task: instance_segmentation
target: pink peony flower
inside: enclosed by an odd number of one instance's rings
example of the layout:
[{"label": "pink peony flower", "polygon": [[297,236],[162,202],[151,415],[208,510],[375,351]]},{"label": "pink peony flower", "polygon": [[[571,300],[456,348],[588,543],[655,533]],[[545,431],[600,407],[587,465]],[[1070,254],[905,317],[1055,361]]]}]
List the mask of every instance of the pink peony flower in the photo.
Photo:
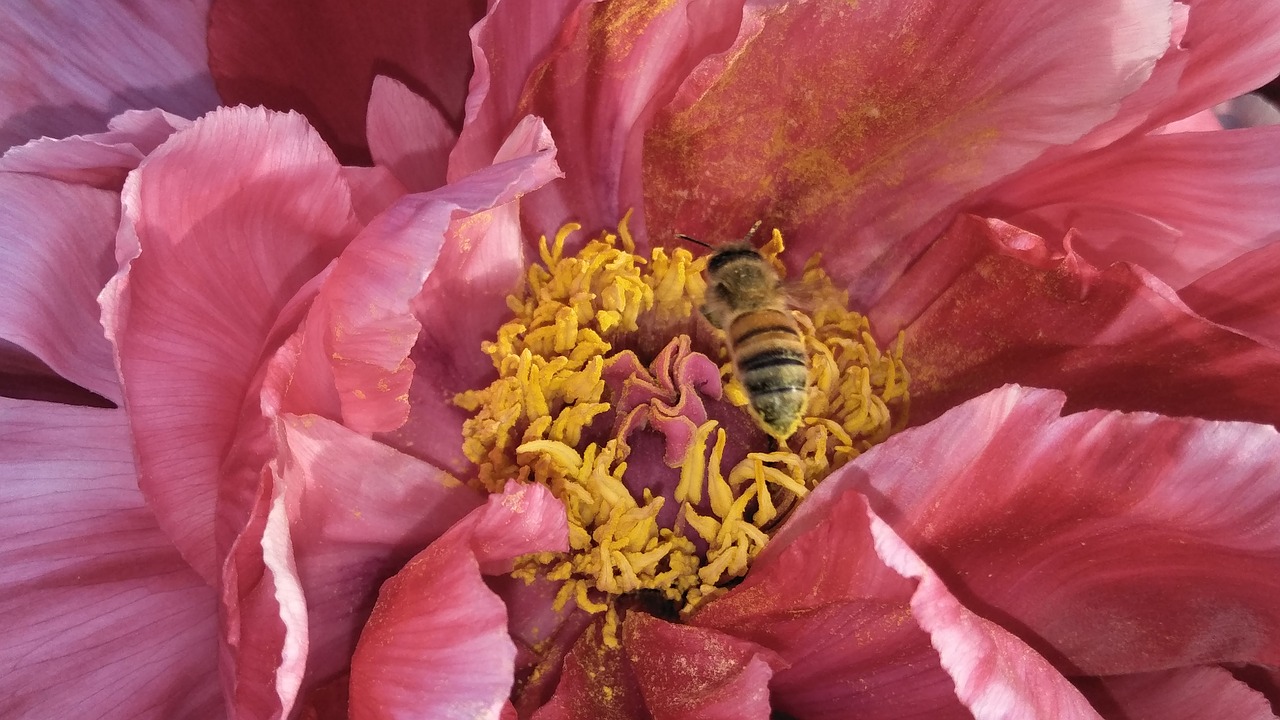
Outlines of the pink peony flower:
[{"label": "pink peony flower", "polygon": [[[1276,381],[1280,379],[1276,127],[1217,130],[1200,113],[1280,73],[1280,11],[1248,2],[1020,3],[703,3],[664,4],[495,2],[461,40],[481,9],[369,6],[232,3],[167,11],[139,33],[107,9],[96,17],[120,36],[118,66],[87,45],[59,55],[70,10],[31,11],[4,40],[18,58],[58,58],[29,86],[6,91],[9,139],[108,130],[12,148],[0,162],[4,194],[3,419],[4,716],[428,718],[1274,717],[1280,636]],[[722,343],[693,313],[707,261],[677,247],[676,231],[714,243],[740,238],[757,218],[781,231],[757,244],[815,296],[820,310],[800,316],[813,370],[803,429],[771,453],[717,353]],[[178,33],[205,27],[211,71]]]}]

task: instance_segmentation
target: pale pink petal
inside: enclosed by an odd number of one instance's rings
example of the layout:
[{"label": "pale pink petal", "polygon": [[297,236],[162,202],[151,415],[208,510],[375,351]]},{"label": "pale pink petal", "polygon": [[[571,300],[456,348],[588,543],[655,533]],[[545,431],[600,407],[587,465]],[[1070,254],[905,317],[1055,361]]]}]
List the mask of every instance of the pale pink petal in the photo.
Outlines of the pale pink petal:
[{"label": "pale pink petal", "polygon": [[96,297],[114,272],[113,241],[120,214],[118,196],[112,192],[26,175],[0,172],[0,308],[0,337],[26,350],[64,378],[117,404],[122,397],[109,343],[105,340]]},{"label": "pale pink petal", "polygon": [[0,149],[45,135],[57,137],[99,131],[109,118],[127,108],[159,108],[192,118],[218,105],[206,64],[205,31],[209,0],[174,2],[170,0],[106,1],[87,4],[70,0],[22,3],[22,8],[10,7],[0,28],[0,77],[6,78],[0,89]]},{"label": "pale pink petal", "polygon": [[[364,229],[339,258],[311,310],[311,318],[322,318],[323,346],[341,402],[343,424],[364,433],[393,431],[405,423],[410,407],[410,385],[414,383],[416,362],[424,362],[424,376],[432,377],[439,361],[430,357],[410,356],[422,327],[411,304],[435,270],[448,230],[456,223],[463,238],[473,216],[505,204],[558,176],[554,148],[544,130],[515,156],[438,190],[405,197]],[[448,333],[458,342],[465,337],[456,329],[480,298],[467,288],[461,295],[446,298],[452,311]],[[448,249],[446,267],[452,269],[469,259],[466,246]],[[477,276],[469,274],[459,280],[481,283]],[[486,219],[480,218],[477,230],[483,229]],[[542,126],[531,119],[529,125]]]},{"label": "pale pink petal", "polygon": [[1147,411],[1219,419],[1280,423],[1280,397],[1272,390],[1280,380],[1280,352],[1192,313],[1169,287],[1139,268],[1120,263],[1100,272],[1068,249],[1056,252],[1042,238],[1002,222],[961,216],[871,313],[873,327],[890,338],[904,327],[906,364],[911,374],[911,423],[924,423],[959,403],[1010,382],[1065,390],[1069,409],[1100,408]]},{"label": "pale pink petal", "polygon": [[1203,110],[1195,114],[1183,119],[1172,122],[1153,132],[1161,134],[1184,132],[1201,132],[1222,130],[1224,126],[1215,110]]},{"label": "pale pink petal", "polygon": [[353,204],[357,215],[363,225],[369,224],[375,217],[383,212],[408,191],[389,169],[379,166],[372,167],[344,166],[342,170],[344,178],[351,188]]},{"label": "pale pink petal", "polygon": [[655,720],[682,720],[695,717],[701,720],[769,720],[771,708],[768,684],[773,672],[769,662],[772,654],[749,642],[709,629],[673,624],[642,612],[627,613],[623,626],[622,642],[645,704]]},{"label": "pale pink petal", "polygon": [[1280,126],[1224,132],[1179,133],[1150,136],[1111,146],[1008,183],[975,209],[976,214],[998,217],[1047,237],[1060,237],[1074,227],[1080,234],[1074,248],[1093,264],[1101,266],[1120,261],[1137,263],[1177,289],[1241,254],[1260,247],[1280,225],[1280,203],[1273,202],[1280,178],[1276,147],[1280,145]]},{"label": "pale pink petal", "polygon": [[864,489],[874,501],[877,512],[921,555],[966,605],[1013,630],[1062,669],[1084,674],[1128,673],[1223,661],[1276,663],[1280,657],[1280,541],[1274,530],[1280,499],[1280,435],[1270,426],[1094,411],[1059,417],[1065,400],[1060,392],[1010,386],[960,406],[933,422],[898,435],[856,459],[821,487]]},{"label": "pale pink petal", "polygon": [[1227,264],[1201,277],[1179,292],[1179,297],[1198,313],[1209,319],[1267,343],[1280,350],[1280,282],[1275,282],[1280,276],[1280,233],[1276,233],[1262,248],[1244,254]]},{"label": "pale pink petal", "polygon": [[123,192],[124,217],[116,251],[123,267],[103,294],[103,321],[116,348],[140,462],[143,491],[184,556],[208,579],[215,577],[214,504],[222,473],[240,473],[221,482],[228,492],[248,494],[220,508],[230,521],[224,540],[239,531],[235,514],[255,494],[262,457],[224,468],[229,445],[238,431],[266,432],[251,423],[257,402],[245,406],[278,315],[293,295],[339,253],[356,231],[349,192],[333,155],[302,117],[246,108],[228,108],[209,114],[162,145],[132,174]]},{"label": "pale pink petal", "polygon": [[209,22],[209,62],[222,100],[227,104],[241,103],[302,112],[346,164],[369,164],[370,158],[365,129],[366,111],[375,77],[383,74],[402,82],[440,108],[442,115],[460,124],[471,63],[467,31],[485,12],[482,0],[448,0],[426,3],[409,0],[369,0],[353,3],[346,0],[320,0],[301,4],[288,0],[214,0]]},{"label": "pale pink petal", "polygon": [[130,110],[112,119],[106,132],[75,136],[62,139],[43,138],[9,149],[0,160],[0,171],[34,174],[57,180],[119,191],[128,172],[136,168],[142,159],[173,133],[190,125],[189,121],[159,109],[145,110]]},{"label": "pale pink petal", "polygon": [[[644,135],[657,109],[671,100],[680,84],[703,58],[727,50],[738,33],[741,0],[712,5],[686,0],[650,5],[641,9],[619,4],[595,3],[580,6],[551,53],[524,88],[519,110],[541,116],[564,150],[560,159],[566,178],[531,197],[521,208],[526,224],[538,233],[551,233],[567,221],[581,222],[588,231],[615,226],[626,211],[643,205],[642,166]],[[505,36],[503,24],[495,20],[490,42]],[[639,212],[633,221],[638,236],[643,237],[643,216]],[[507,116],[500,129],[509,128],[520,116]],[[500,100],[483,109],[497,112]],[[506,50],[498,45],[492,53]]]},{"label": "pale pink petal", "polygon": [[213,592],[186,564],[157,525],[138,490],[124,411],[70,407],[0,398],[0,604],[5,637],[0,648],[0,716],[18,718],[221,718],[223,709],[216,673],[217,615]]},{"label": "pale pink petal", "polygon": [[644,178],[649,235],[659,240],[677,231],[716,242],[737,238],[758,218],[782,228],[799,260],[819,249],[833,249],[825,258],[826,270],[851,281],[854,302],[868,302],[925,247],[931,235],[902,240],[937,213],[1029,163],[1052,146],[1068,145],[1117,113],[1121,101],[1148,77],[1157,59],[1166,51],[1172,31],[1170,4],[1164,0],[1144,0],[1121,4],[1099,0],[1066,4],[1054,1],[955,3],[936,0],[921,3],[783,4],[753,9],[733,50],[709,62],[713,71],[700,72],[660,114],[645,139]]},{"label": "pale pink petal", "polygon": [[435,189],[444,183],[449,153],[457,139],[457,132],[437,107],[396,80],[380,75],[374,79],[367,113],[366,128],[371,155],[376,164],[388,167],[411,193]]},{"label": "pale pink petal", "polygon": [[544,0],[536,4],[511,0],[491,0],[489,9],[470,31],[474,68],[466,98],[465,120],[459,141],[450,155],[448,178],[450,183],[491,164],[500,147],[504,145],[512,128],[526,113],[519,106],[528,78],[552,51],[562,49],[569,39],[560,37],[567,20],[591,4],[591,0]]},{"label": "pale pink petal", "polygon": [[481,574],[509,571],[511,558],[532,552],[568,550],[567,523],[562,505],[542,486],[511,483],[504,493],[491,496],[487,504],[467,516],[416,557],[382,587],[373,614],[362,633],[352,661],[350,706],[352,719],[428,717],[439,720],[497,718],[507,703],[513,680],[515,648],[506,630],[506,611],[501,601],[486,588]]},{"label": "pale pink petal", "polygon": [[1109,720],[1204,720],[1210,718],[1238,720],[1275,720],[1276,716],[1263,696],[1219,667],[1191,667],[1159,672],[1098,678],[1079,678],[1077,684],[1103,716]]},{"label": "pale pink petal", "polygon": [[279,456],[275,462],[277,479],[283,485],[291,526],[290,534],[302,587],[307,597],[309,629],[309,653],[307,672],[310,683],[322,682],[347,668],[360,630],[373,607],[377,588],[409,559],[484,500],[479,493],[437,469],[320,417],[283,415],[278,422]]},{"label": "pale pink petal", "polygon": [[308,611],[294,559],[285,490],[270,471],[264,470],[242,531],[228,549],[221,576],[222,653],[220,667],[226,697],[235,717],[247,720],[272,720],[289,715],[300,691],[309,646]]}]

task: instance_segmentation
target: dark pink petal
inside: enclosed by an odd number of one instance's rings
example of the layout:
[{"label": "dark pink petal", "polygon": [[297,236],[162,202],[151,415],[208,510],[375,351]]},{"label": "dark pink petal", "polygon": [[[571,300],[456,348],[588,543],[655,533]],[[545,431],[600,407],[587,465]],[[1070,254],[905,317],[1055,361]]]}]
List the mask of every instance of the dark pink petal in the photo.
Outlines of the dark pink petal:
[{"label": "dark pink petal", "polygon": [[0,618],[6,637],[0,645],[0,716],[18,718],[216,718],[224,712],[215,668],[217,619],[214,594],[188,566],[158,527],[138,490],[124,411],[68,407],[36,402],[0,399]]},{"label": "dark pink petal", "polygon": [[[524,87],[520,111],[542,116],[562,149],[561,161],[566,177],[530,198],[521,209],[527,225],[539,233],[551,233],[567,221],[581,222],[589,231],[614,226],[628,209],[643,206],[641,167],[644,134],[658,108],[670,101],[683,81],[703,58],[728,50],[739,30],[741,1],[712,5],[686,0],[637,8],[621,3],[585,3],[568,22],[551,55]],[[635,217],[636,233],[643,238],[643,216]],[[503,130],[519,117],[507,117]]]},{"label": "dark pink petal", "polygon": [[169,0],[107,1],[88,4],[67,0],[41,2],[28,2],[6,9],[4,23],[0,25],[0,76],[6,79],[0,94],[0,150],[43,135],[59,137],[100,130],[109,118],[126,108],[159,108],[193,118],[218,104],[206,65],[205,30],[208,0],[175,3]]},{"label": "dark pink petal", "polygon": [[10,149],[0,160],[0,171],[41,175],[47,178],[119,191],[128,172],[136,168],[143,158],[170,136],[174,131],[184,129],[190,125],[190,121],[158,109],[146,110],[130,110],[110,120],[106,132],[75,136],[61,139],[43,138]]},{"label": "dark pink petal", "polygon": [[1081,678],[1075,682],[1104,717],[1110,720],[1201,720],[1209,718],[1219,718],[1235,720],[1276,720],[1269,705],[1263,696],[1235,678],[1227,671],[1217,667],[1192,667],[1158,672],[1097,678]]},{"label": "dark pink petal", "polygon": [[1280,283],[1275,280],[1280,277],[1280,232],[1276,232],[1263,247],[1240,256],[1229,263],[1205,275],[1180,291],[1179,296],[1193,310],[1211,320],[1253,337],[1280,349]]},{"label": "dark pink petal", "polygon": [[1046,237],[1060,237],[1073,228],[1080,233],[1074,248],[1092,263],[1101,267],[1119,260],[1136,263],[1178,289],[1239,255],[1261,246],[1280,225],[1280,203],[1273,202],[1280,178],[1276,147],[1280,145],[1280,126],[1224,132],[1175,133],[1149,136],[1111,146],[1011,181],[976,209],[977,214],[1001,218]]},{"label": "dark pink petal", "polygon": [[632,669],[625,649],[619,644],[612,646],[605,644],[602,633],[603,619],[597,619],[577,640],[564,661],[559,682],[551,699],[531,715],[531,720],[651,720],[652,716],[646,708],[639,682]]},{"label": "dark pink petal", "polygon": [[1121,263],[1099,272],[1071,251],[1054,252],[1041,237],[1000,222],[962,216],[894,287],[872,314],[873,326],[886,335],[905,325],[905,358],[912,377],[911,423],[924,423],[958,403],[1010,382],[1066,390],[1070,409],[1102,408],[1274,423],[1280,422],[1280,401],[1272,390],[1280,380],[1280,352],[1193,314],[1168,287],[1141,269]]},{"label": "dark pink petal", "polygon": [[122,396],[109,344],[103,335],[97,296],[114,271],[113,241],[120,214],[118,195],[108,191],[71,185],[31,175],[0,173],[0,302],[0,337],[30,352],[52,370],[73,383],[118,403]]},{"label": "dark pink petal", "polygon": [[562,505],[542,486],[511,483],[504,493],[491,496],[487,504],[472,512],[416,557],[382,587],[373,614],[362,633],[352,661],[350,706],[352,719],[428,717],[441,720],[498,717],[508,699],[513,680],[515,647],[506,631],[506,611],[501,601],[486,587],[480,574],[509,571],[511,559],[524,553],[567,550],[567,523]]},{"label": "dark pink petal", "polygon": [[[315,371],[315,356],[323,357],[329,378],[291,376],[291,382],[337,388],[343,424],[362,433],[389,432],[402,426],[411,410],[411,385],[424,378],[429,387],[414,387],[413,393],[426,392],[437,402],[449,401],[438,393],[439,366],[447,362],[428,356],[409,356],[422,328],[412,303],[435,272],[436,260],[444,253],[445,268],[476,264],[465,244],[443,250],[451,226],[465,238],[468,229],[478,234],[486,233],[486,212],[510,202],[557,176],[556,149],[541,124],[530,118],[531,131],[511,157],[438,190],[404,197],[360,233],[334,265],[308,315],[300,363]],[[457,328],[467,319],[468,308],[482,300],[468,286],[474,275],[451,275],[460,290],[456,295],[439,299],[448,318],[448,331],[456,344],[484,329],[472,327],[466,335]],[[434,414],[425,419],[436,425],[430,433],[453,442],[452,453],[461,452],[461,438],[451,431],[462,423],[441,425]],[[305,398],[285,398],[283,408],[294,413],[326,413],[329,407],[301,404]],[[479,308],[479,314],[507,311],[504,305]],[[417,361],[425,363],[421,373],[414,375]],[[462,346],[453,352],[471,350]]]},{"label": "dark pink petal", "polygon": [[467,31],[484,13],[484,3],[476,0],[453,0],[425,3],[408,0],[374,0],[359,3],[331,0],[301,4],[287,0],[214,0],[208,30],[209,62],[219,93],[226,104],[242,103],[302,112],[347,164],[369,164],[370,158],[365,129],[366,110],[375,76],[383,74],[402,82],[437,106],[454,124],[460,122],[471,64]]},{"label": "dark pink petal", "polygon": [[1173,26],[1168,1],[1148,0],[1123,5],[1096,0],[1068,5],[1050,0],[956,4],[938,0],[920,3],[780,4],[751,12],[733,50],[701,68],[672,104],[661,112],[645,140],[644,176],[649,234],[658,239],[677,231],[718,242],[740,236],[757,217],[782,228],[800,259],[820,248],[839,248],[826,257],[826,269],[853,281],[854,302],[871,300],[932,238],[902,240],[936,213],[1027,164],[1049,148],[1072,143],[1116,113],[1123,98],[1140,85],[1167,48]]},{"label": "dark pink petal", "polygon": [[373,607],[377,588],[409,559],[484,500],[479,493],[433,467],[320,417],[283,415],[278,422],[279,457],[275,462],[278,481],[283,485],[298,573],[307,601],[309,632],[308,676],[314,684],[347,669],[360,630]]},{"label": "dark pink petal", "polygon": [[697,717],[701,720],[769,720],[771,707],[768,685],[772,672],[769,662],[772,654],[751,643],[710,629],[673,624],[641,612],[627,613],[623,626],[623,645],[646,706],[655,720],[680,720]]},{"label": "dark pink petal", "polygon": [[859,487],[870,494],[879,513],[932,566],[966,605],[1013,630],[1067,672],[1092,674],[1144,672],[1201,663],[1234,662],[1276,663],[1280,656],[1280,541],[1273,529],[1280,500],[1280,434],[1268,426],[1094,411],[1059,417],[1065,401],[1061,393],[1010,386],[962,405],[927,425],[904,432],[858,458],[821,487]]},{"label": "dark pink petal", "polygon": [[913,552],[870,511],[862,495],[827,481],[809,497],[759,556],[743,584],[695,614],[690,622],[750,640],[776,652],[787,666],[776,670],[771,685],[774,707],[808,720],[847,718],[852,716],[954,718],[1095,717],[1081,697],[1046,661],[1008,633],[967,611]]},{"label": "dark pink petal", "polygon": [[[115,344],[140,463],[142,488],[164,528],[196,569],[209,580],[215,577],[214,502],[226,453],[233,436],[257,414],[257,400],[245,405],[278,315],[298,289],[335,257],[356,231],[349,192],[334,156],[300,115],[232,107],[209,114],[162,145],[131,176],[123,192],[124,217],[117,252],[123,266],[103,296],[103,320]],[[261,459],[246,462],[243,478],[225,482],[226,490],[254,495]],[[243,505],[244,497],[223,509],[232,512]],[[224,539],[239,531],[233,523]]]},{"label": "dark pink petal", "polygon": [[449,153],[457,139],[457,132],[437,107],[398,81],[381,75],[374,79],[366,123],[369,147],[375,163],[388,167],[411,193],[435,189],[444,183]]}]

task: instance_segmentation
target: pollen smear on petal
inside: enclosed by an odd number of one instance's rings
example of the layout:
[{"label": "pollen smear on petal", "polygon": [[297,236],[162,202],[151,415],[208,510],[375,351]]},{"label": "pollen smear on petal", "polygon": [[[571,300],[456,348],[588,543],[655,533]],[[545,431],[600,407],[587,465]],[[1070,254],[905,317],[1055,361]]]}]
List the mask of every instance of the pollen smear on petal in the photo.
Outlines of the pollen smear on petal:
[{"label": "pollen smear on petal", "polygon": [[[616,599],[632,593],[655,592],[687,611],[726,590],[726,584],[744,574],[786,512],[835,469],[905,425],[910,393],[900,337],[890,352],[878,350],[865,317],[847,309],[847,298],[812,259],[799,283],[814,301],[812,313],[795,312],[811,360],[809,399],[803,422],[785,446],[770,452],[751,452],[746,439],[736,439],[736,461],[726,468],[726,449],[735,442],[727,428],[708,416],[704,401],[746,406],[747,396],[726,362],[717,386],[715,367],[697,350],[723,355],[721,346],[695,347],[688,334],[706,288],[706,257],[695,257],[685,249],[653,249],[647,258],[637,254],[627,224],[630,212],[614,232],[589,240],[574,254],[565,251],[576,224],[540,241],[540,263],[529,268],[523,290],[507,299],[513,315],[483,347],[499,375],[487,388],[459,393],[454,402],[474,414],[464,425],[464,453],[477,467],[472,483],[490,492],[500,491],[509,479],[544,484],[564,503],[569,522],[569,552],[524,556],[513,573],[530,581],[539,576],[561,582],[556,607],[572,602],[589,613],[608,612],[604,641],[616,644]],[[641,331],[671,338],[647,369],[628,345]],[[656,464],[651,449],[634,451],[636,433],[660,432],[667,449]],[[775,231],[760,253],[781,271],[782,235]]]}]

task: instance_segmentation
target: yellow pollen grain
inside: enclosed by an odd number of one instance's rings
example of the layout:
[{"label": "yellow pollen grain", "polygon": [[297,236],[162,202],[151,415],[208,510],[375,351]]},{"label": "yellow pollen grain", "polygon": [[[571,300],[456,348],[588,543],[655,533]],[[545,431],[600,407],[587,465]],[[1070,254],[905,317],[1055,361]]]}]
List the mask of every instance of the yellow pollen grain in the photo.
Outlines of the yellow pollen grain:
[{"label": "yellow pollen grain", "polygon": [[[570,251],[570,240],[579,227],[571,223],[538,243],[541,262],[529,268],[522,290],[506,299],[513,316],[483,347],[499,376],[488,387],[459,394],[454,402],[474,415],[464,425],[463,453],[477,466],[473,484],[491,492],[500,491],[509,479],[544,484],[564,505],[569,527],[569,551],[521,557],[512,574],[530,582],[540,576],[561,583],[554,605],[560,609],[571,603],[591,613],[606,613],[605,644],[616,643],[619,620],[613,599],[636,590],[655,590],[687,611],[725,591],[724,584],[744,574],[782,515],[835,469],[905,425],[909,394],[901,335],[890,351],[880,351],[864,317],[847,309],[847,299],[811,259],[799,282],[817,300],[812,313],[795,313],[812,360],[807,415],[786,446],[769,453],[751,452],[728,468],[723,465],[729,434],[716,420],[706,420],[693,431],[671,498],[655,495],[627,476],[630,448],[623,437],[600,438],[599,420],[614,408],[605,375],[619,339],[641,330],[656,334],[686,332],[706,289],[706,256],[695,257],[687,249],[653,249],[646,258],[636,254],[626,215],[615,232],[605,232]],[[737,406],[748,403],[744,390],[732,376],[732,362],[722,354],[725,401]],[[760,251],[782,273],[783,238],[776,229]],[[679,504],[673,526],[660,525],[658,517],[668,500]],[[702,352],[723,353],[721,347],[706,347]]]}]

